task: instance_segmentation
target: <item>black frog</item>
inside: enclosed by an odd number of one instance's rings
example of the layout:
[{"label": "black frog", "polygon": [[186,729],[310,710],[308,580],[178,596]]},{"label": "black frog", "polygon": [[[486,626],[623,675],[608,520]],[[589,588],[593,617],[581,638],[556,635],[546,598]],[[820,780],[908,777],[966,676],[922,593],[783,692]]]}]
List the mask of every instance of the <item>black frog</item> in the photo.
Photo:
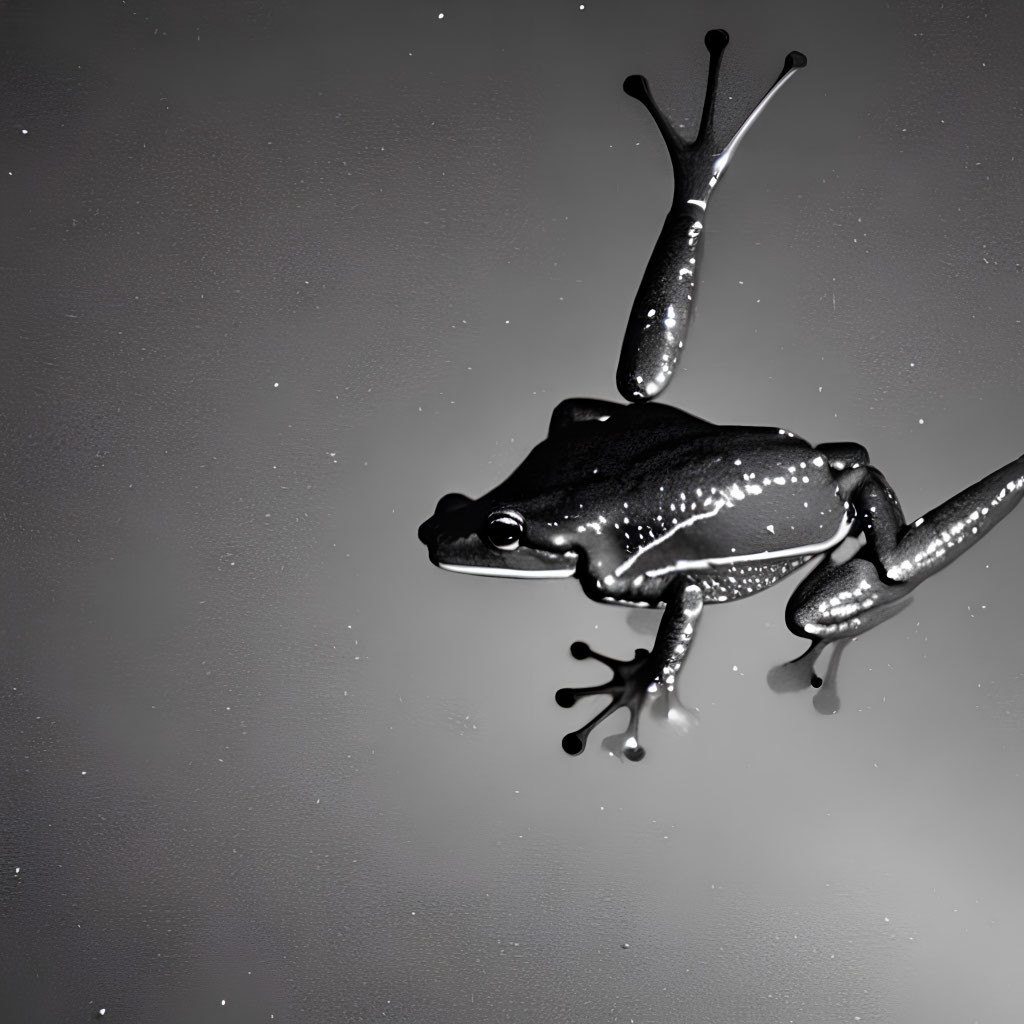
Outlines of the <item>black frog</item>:
[{"label": "black frog", "polygon": [[807,62],[797,50],[789,54],[776,82],[724,148],[715,143],[713,119],[719,64],[729,36],[717,29],[704,38],[711,60],[701,125],[694,142],[683,142],[653,99],[645,78],[631,75],[623,87],[650,110],[668,147],[674,171],[675,195],[628,319],[617,375],[618,390],[627,404],[591,399],[566,399],[554,410],[548,435],[505,481],[477,500],[449,493],[418,531],[435,565],[461,572],[523,578],[576,577],[590,599],[665,609],[654,647],[624,662],[595,653],[583,642],[570,647],[575,658],[595,658],[611,668],[614,677],[605,685],[557,691],[556,700],[566,708],[588,695],[606,695],[612,699],[596,717],[561,741],[566,753],[580,754],[593,727],[622,706],[631,714],[617,751],[634,762],[645,755],[638,739],[639,712],[649,703],[660,704],[669,717],[685,724],[692,714],[677,698],[677,680],[704,604],[737,600],[770,587],[817,556],[825,556],[796,589],[786,610],[788,628],[811,643],[805,655],[773,671],[770,681],[776,690],[819,686],[814,664],[826,645],[858,636],[902,610],[915,587],[964,552],[1014,508],[1024,494],[1024,455],[909,524],[891,487],[856,443],[811,444],[786,429],[714,424],[653,400],[671,379],[689,325],[708,202],[739,142],[781,86]]}]

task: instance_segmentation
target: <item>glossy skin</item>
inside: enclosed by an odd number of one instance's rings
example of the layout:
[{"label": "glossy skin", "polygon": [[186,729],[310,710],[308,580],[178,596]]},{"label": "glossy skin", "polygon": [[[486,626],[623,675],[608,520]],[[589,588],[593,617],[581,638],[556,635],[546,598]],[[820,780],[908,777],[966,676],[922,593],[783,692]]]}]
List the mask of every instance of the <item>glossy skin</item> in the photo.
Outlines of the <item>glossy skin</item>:
[{"label": "glossy skin", "polygon": [[[700,586],[705,601],[731,601],[769,586],[816,554],[834,547],[848,534],[851,521],[827,458],[801,439],[779,429],[736,426],[718,427],[669,406],[650,404],[628,406],[571,398],[556,408],[548,438],[535,448],[510,478],[476,502],[455,494],[442,499],[437,515],[420,529],[433,561],[449,569],[509,576],[575,575],[592,599],[653,606],[663,603],[665,590],[681,578]],[[521,524],[515,546],[502,539],[502,531],[517,532],[513,523]]]},{"label": "glossy skin", "polygon": [[616,379],[619,392],[628,402],[653,399],[668,385],[683,348],[692,317],[707,209],[713,191],[726,170],[740,142],[782,86],[806,63],[806,57],[796,50],[788,54],[779,77],[725,146],[721,145],[714,129],[714,113],[721,57],[730,37],[721,29],[708,32],[704,40],[710,56],[707,86],[699,130],[693,142],[685,142],[653,99],[647,80],[637,74],[624,80],[624,91],[644,104],[658,127],[672,162],[674,186],[671,206],[640,284],[626,326]]},{"label": "glossy skin", "polygon": [[[521,578],[576,577],[590,598],[624,605],[667,606],[654,650],[622,663],[573,644],[574,657],[594,657],[613,669],[613,680],[605,686],[559,691],[557,701],[568,708],[581,696],[605,694],[614,699],[598,716],[562,741],[568,753],[580,753],[592,728],[620,706],[630,709],[630,726],[610,747],[634,761],[644,756],[636,734],[643,704],[661,701],[666,717],[685,726],[693,717],[675,698],[675,684],[703,605],[740,599],[766,589],[820,553],[831,553],[799,586],[786,610],[791,631],[812,641],[806,655],[772,672],[769,682],[778,691],[821,685],[812,666],[826,644],[858,635],[903,610],[913,589],[976,542],[1017,504],[1024,493],[1024,455],[909,525],[883,475],[867,463],[867,452],[856,444],[826,444],[815,448],[784,429],[713,425],[675,408],[654,403],[628,406],[591,399],[569,399],[557,406],[548,436],[507,480],[478,500],[448,494],[418,532],[436,565],[456,571]],[[838,550],[846,537],[862,546],[845,561]]]},{"label": "glossy skin", "polygon": [[[1024,455],[908,525],[893,491],[861,446],[851,443],[812,445],[784,429],[715,425],[674,408],[647,401],[651,388],[623,389],[623,364],[628,385],[652,359],[666,379],[672,371],[664,357],[664,332],[627,330],[620,367],[620,391],[640,404],[625,405],[593,399],[567,399],[554,410],[548,436],[507,480],[476,501],[455,493],[445,496],[418,533],[435,564],[454,571],[522,578],[577,577],[589,598],[621,604],[666,607],[654,647],[622,662],[596,653],[580,642],[570,647],[574,658],[594,658],[612,669],[612,680],[600,686],[558,690],[556,701],[567,708],[586,695],[606,695],[611,702],[584,726],[562,738],[566,753],[579,754],[595,726],[620,707],[630,711],[627,731],[604,742],[612,752],[637,761],[645,755],[637,737],[641,709],[650,704],[684,728],[694,717],[677,699],[676,683],[704,604],[737,600],[767,588],[820,554],[825,556],[798,587],[787,605],[787,626],[812,642],[805,655],[770,672],[769,683],[778,692],[822,685],[813,667],[825,645],[844,642],[887,620],[907,605],[912,589],[971,547],[1024,497]],[[686,222],[671,211],[633,309],[644,307],[658,288],[674,288],[680,278],[671,265],[678,248],[665,232]],[[714,32],[705,39],[713,57],[708,91],[711,100],[725,33]],[[693,164],[702,162],[711,119],[707,104]],[[791,54],[777,86],[804,60]],[[670,267],[667,285],[652,267]],[[818,709],[835,711],[834,699]]]}]

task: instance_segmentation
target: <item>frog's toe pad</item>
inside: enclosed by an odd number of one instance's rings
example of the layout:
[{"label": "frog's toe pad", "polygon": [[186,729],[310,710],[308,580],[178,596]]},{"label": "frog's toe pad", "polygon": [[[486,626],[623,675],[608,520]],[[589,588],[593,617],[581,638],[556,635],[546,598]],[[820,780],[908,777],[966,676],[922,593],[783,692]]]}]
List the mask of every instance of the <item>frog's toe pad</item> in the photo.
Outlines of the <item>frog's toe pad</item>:
[{"label": "frog's toe pad", "polygon": [[576,703],[578,698],[576,692],[571,688],[564,687],[558,690],[555,695],[555,700],[558,705],[563,708],[572,708]]},{"label": "frog's toe pad", "polygon": [[585,739],[581,738],[577,733],[570,733],[563,737],[561,743],[563,751],[571,756],[576,756],[582,753],[585,748]]}]

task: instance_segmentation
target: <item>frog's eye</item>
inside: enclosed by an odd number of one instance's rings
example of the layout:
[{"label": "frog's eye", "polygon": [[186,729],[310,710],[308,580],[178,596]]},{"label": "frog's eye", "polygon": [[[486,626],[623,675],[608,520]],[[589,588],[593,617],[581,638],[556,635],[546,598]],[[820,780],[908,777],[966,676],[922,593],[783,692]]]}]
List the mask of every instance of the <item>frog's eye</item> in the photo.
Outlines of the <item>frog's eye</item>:
[{"label": "frog's eye", "polygon": [[497,550],[508,551],[516,550],[519,546],[524,532],[524,519],[516,512],[510,511],[493,512],[488,518],[484,533],[486,541]]}]

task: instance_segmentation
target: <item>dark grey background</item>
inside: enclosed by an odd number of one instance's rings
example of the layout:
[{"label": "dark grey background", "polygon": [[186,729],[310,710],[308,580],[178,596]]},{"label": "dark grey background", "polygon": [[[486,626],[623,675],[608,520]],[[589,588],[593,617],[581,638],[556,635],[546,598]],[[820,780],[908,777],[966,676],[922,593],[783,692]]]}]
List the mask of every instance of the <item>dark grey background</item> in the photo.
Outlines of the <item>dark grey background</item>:
[{"label": "dark grey background", "polygon": [[919,592],[913,607],[845,652],[839,715],[817,716],[808,697],[771,694],[766,671],[802,649],[781,619],[790,586],[707,613],[685,675],[685,696],[703,711],[700,728],[681,739],[647,724],[645,763],[625,766],[594,749],[569,760],[557,740],[583,718],[553,705],[556,686],[598,681],[602,671],[567,657],[575,638],[623,655],[658,621],[587,602],[575,583],[516,583],[445,575],[429,566],[415,530],[445,490],[482,493],[519,463],[565,395],[611,396],[621,328],[670,194],[667,161],[647,114],[619,90],[624,75],[642,71],[681,122],[694,126],[706,69],[703,32],[728,27],[720,124],[735,124],[797,46],[811,59],[745,141],[710,210],[698,318],[669,401],[716,420],[785,425],[811,439],[865,442],[914,517],[1022,451],[1022,6],[1008,3],[580,2],[21,2],[0,7],[2,515],[0,1017],[25,1022],[234,1022],[692,1022],[1007,1022],[1020,1020],[1024,745],[1021,649],[1021,513]]}]

